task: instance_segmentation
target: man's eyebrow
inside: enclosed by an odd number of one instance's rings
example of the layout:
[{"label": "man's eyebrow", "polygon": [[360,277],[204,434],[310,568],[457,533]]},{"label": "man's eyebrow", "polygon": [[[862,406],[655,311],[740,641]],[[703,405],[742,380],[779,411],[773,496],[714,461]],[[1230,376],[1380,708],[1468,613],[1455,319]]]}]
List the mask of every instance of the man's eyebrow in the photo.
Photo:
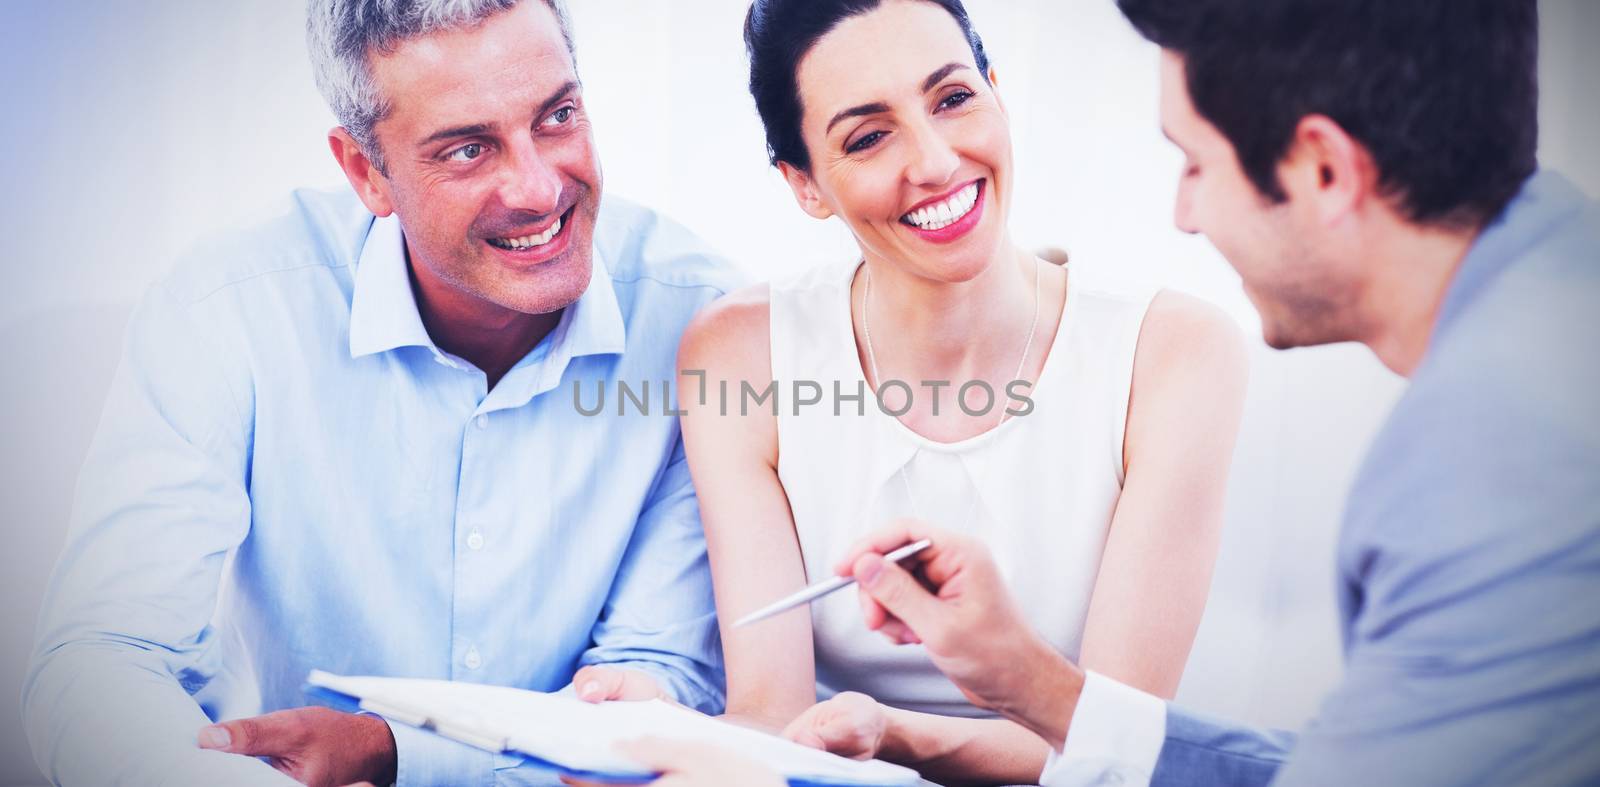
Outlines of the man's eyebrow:
[{"label": "man's eyebrow", "polygon": [[576,80],[569,80],[560,86],[554,91],[541,104],[537,114],[541,118],[557,104],[567,98],[581,86]]},{"label": "man's eyebrow", "polygon": [[440,141],[455,138],[482,135],[492,128],[486,124],[471,124],[448,128],[435,132],[419,142],[417,147],[424,147]]},{"label": "man's eyebrow", "polygon": [[876,102],[846,109],[836,114],[828,123],[825,133],[831,132],[832,128],[840,122],[848,118],[889,112],[890,108],[886,103]]},{"label": "man's eyebrow", "polygon": [[958,70],[963,69],[972,70],[967,66],[958,62],[951,62],[934,71],[924,82],[922,88],[923,92],[925,93],[931,90],[952,73]]},{"label": "man's eyebrow", "polygon": [[[418,147],[424,147],[443,140],[480,135],[489,132],[493,127],[488,124],[479,123],[451,127],[433,133],[418,143]],[[554,106],[566,98],[579,87],[577,81],[568,81],[559,87],[541,103],[537,115],[541,117]]]}]

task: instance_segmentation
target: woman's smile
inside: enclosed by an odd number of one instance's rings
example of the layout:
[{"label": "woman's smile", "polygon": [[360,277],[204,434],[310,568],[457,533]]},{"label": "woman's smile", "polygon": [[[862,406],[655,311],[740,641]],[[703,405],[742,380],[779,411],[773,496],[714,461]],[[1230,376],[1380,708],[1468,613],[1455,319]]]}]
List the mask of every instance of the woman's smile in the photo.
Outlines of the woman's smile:
[{"label": "woman's smile", "polygon": [[979,179],[970,182],[948,194],[926,200],[901,216],[899,222],[909,228],[919,238],[934,243],[950,243],[966,235],[981,222],[984,210],[984,200],[986,179]]}]

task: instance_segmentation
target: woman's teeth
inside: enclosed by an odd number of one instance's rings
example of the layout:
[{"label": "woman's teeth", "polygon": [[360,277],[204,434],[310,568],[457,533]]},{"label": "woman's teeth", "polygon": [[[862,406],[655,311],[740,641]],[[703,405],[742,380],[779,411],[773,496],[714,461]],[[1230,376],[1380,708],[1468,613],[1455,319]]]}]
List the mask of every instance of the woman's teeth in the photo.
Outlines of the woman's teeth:
[{"label": "woman's teeth", "polygon": [[500,248],[511,250],[517,250],[542,246],[548,243],[560,232],[562,225],[561,219],[558,217],[551,227],[547,229],[544,233],[517,238],[501,239],[489,239],[489,243]]},{"label": "woman's teeth", "polygon": [[915,210],[902,217],[901,221],[921,229],[930,231],[944,228],[966,216],[975,206],[979,191],[979,184],[974,182],[942,202]]}]

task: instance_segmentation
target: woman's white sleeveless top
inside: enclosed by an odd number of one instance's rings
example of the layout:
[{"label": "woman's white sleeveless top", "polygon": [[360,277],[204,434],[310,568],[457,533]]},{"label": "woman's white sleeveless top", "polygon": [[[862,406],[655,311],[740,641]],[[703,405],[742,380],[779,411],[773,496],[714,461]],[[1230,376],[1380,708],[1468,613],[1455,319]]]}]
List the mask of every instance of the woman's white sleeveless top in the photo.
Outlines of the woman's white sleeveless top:
[{"label": "woman's white sleeveless top", "polygon": [[[991,549],[1003,577],[1029,622],[1058,650],[1076,660],[1109,526],[1123,483],[1123,440],[1137,339],[1150,300],[1083,290],[1072,282],[1057,336],[1034,387],[1016,390],[1033,401],[1032,413],[1009,417],[1002,426],[956,444],[929,441],[879,409],[862,371],[852,328],[850,284],[860,263],[826,266],[772,286],[770,302],[771,361],[778,392],[779,475],[792,511],[808,580],[831,576],[831,566],[858,537],[898,517],[913,516],[980,538]],[[895,707],[946,715],[983,716],[933,665],[921,646],[896,646],[863,625],[855,590],[835,593],[812,605],[819,695],[858,690]],[[954,408],[959,381],[938,390],[941,411]],[[1001,407],[1026,407],[997,389],[991,416],[998,420]],[[979,411],[988,403],[981,388],[968,390],[966,406]],[[897,341],[891,325],[876,330],[879,348]],[[934,394],[918,380],[905,380],[919,399]]]}]

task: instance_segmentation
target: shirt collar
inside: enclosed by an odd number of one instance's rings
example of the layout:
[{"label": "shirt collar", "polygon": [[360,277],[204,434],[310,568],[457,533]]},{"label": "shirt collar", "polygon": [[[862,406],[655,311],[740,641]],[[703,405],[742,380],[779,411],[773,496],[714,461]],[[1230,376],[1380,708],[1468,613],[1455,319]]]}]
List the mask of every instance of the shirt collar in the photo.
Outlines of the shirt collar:
[{"label": "shirt collar", "polygon": [[[438,352],[421,319],[408,272],[403,231],[396,215],[374,219],[356,267],[350,322],[350,350],[353,358],[409,346],[426,347]],[[625,325],[607,264],[598,248],[593,249],[590,282],[578,300],[566,308],[554,332],[545,340],[549,345],[548,368],[552,369],[557,379],[549,384],[553,386],[571,359],[588,355],[621,354],[626,346]]]},{"label": "shirt collar", "polygon": [[354,280],[349,333],[351,356],[355,358],[408,346],[421,346],[437,350],[423,325],[412,288],[407,265],[403,233],[398,217],[391,215],[375,219],[370,228],[357,263]]},{"label": "shirt collar", "polygon": [[1485,226],[1473,243],[1449,286],[1435,325],[1436,336],[1467,308],[1484,287],[1550,233],[1557,225],[1584,208],[1584,195],[1564,177],[1554,172],[1539,171],[1529,178],[1505,209]]},{"label": "shirt collar", "polygon": [[552,357],[561,360],[561,368],[569,359],[591,355],[618,354],[624,352],[626,345],[626,327],[606,260],[597,245],[591,253],[591,272],[589,285],[577,301],[567,308],[553,338]]}]

